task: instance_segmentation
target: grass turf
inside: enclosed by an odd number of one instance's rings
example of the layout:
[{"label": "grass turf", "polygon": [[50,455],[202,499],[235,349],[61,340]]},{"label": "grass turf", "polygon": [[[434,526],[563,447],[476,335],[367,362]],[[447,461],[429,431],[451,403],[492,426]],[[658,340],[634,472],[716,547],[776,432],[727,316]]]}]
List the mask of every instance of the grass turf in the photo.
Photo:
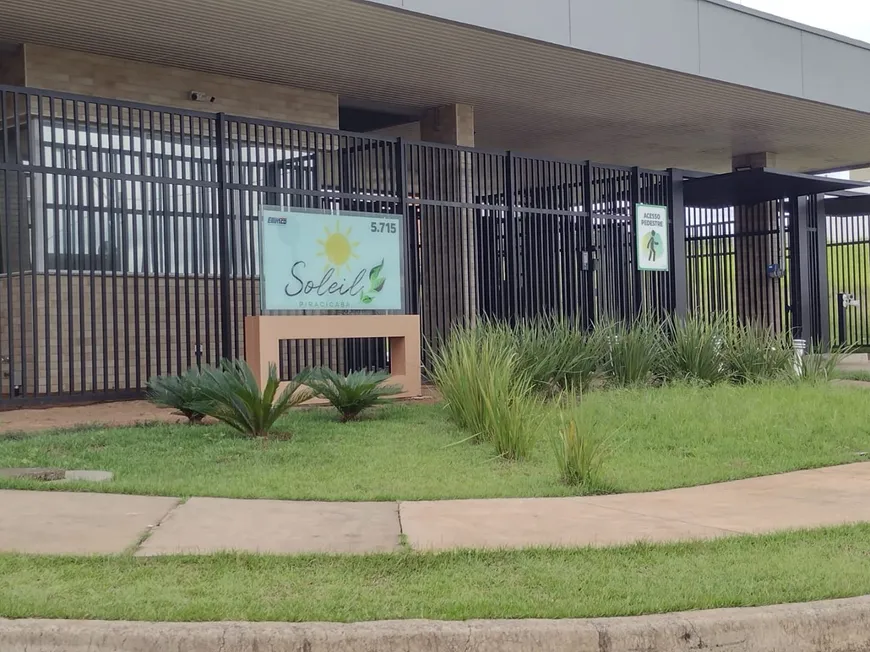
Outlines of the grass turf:
[{"label": "grass turf", "polygon": [[0,555],[0,616],[13,618],[33,617],[180,621],[250,620],[255,621],[358,621],[417,618],[460,620],[479,618],[554,618],[613,616],[737,606],[751,606],[856,596],[870,593],[870,524],[821,530],[667,545],[634,545],[623,548],[429,554],[407,553],[361,557],[277,557],[246,555],[153,558],[113,557],[68,558]]},{"label": "grass turf", "polygon": [[[326,500],[407,500],[482,497],[568,496],[579,491],[560,483],[545,432],[559,421],[552,415],[531,461],[509,464],[495,458],[491,447],[464,442],[466,435],[451,426],[441,405],[389,405],[358,424],[339,424],[329,410],[300,410],[291,413],[280,425],[296,434],[291,441],[256,442],[240,438],[219,426],[155,425],[125,428],[99,428],[34,436],[0,437],[0,467],[41,466],[114,471],[116,480],[99,485],[76,483],[49,486],[34,481],[2,479],[0,487],[101,491],[159,495]],[[695,485],[864,460],[858,453],[870,451],[870,422],[867,418],[868,392],[860,388],[830,386],[772,385],[737,387],[723,385],[711,388],[681,387],[599,392],[585,396],[582,409],[615,449],[605,465],[604,480],[614,492],[644,491]]]},{"label": "grass turf", "polygon": [[870,371],[856,370],[839,370],[835,373],[835,377],[840,379],[857,381],[870,383]]}]

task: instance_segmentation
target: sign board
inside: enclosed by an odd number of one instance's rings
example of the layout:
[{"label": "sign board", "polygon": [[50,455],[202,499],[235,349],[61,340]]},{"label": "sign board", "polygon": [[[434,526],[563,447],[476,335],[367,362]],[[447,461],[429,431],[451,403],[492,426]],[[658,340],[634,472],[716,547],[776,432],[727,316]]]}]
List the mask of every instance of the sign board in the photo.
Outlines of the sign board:
[{"label": "sign board", "polygon": [[669,271],[670,253],[668,211],[667,206],[661,206],[637,204],[635,225],[637,249],[636,254],[637,268],[641,271]]},{"label": "sign board", "polygon": [[402,311],[402,224],[398,215],[362,213],[334,213],[312,210],[263,208],[261,219],[261,303],[263,311]]}]

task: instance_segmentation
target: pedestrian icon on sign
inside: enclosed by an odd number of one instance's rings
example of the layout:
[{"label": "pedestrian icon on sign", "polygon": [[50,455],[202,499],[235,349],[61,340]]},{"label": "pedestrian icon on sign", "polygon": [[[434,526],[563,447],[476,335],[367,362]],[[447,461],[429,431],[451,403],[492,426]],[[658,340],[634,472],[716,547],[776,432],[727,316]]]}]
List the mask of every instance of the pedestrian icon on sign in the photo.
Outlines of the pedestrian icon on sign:
[{"label": "pedestrian icon on sign", "polygon": [[662,244],[659,234],[654,229],[649,233],[647,246],[648,250],[648,262],[654,262],[657,260],[657,250]]}]

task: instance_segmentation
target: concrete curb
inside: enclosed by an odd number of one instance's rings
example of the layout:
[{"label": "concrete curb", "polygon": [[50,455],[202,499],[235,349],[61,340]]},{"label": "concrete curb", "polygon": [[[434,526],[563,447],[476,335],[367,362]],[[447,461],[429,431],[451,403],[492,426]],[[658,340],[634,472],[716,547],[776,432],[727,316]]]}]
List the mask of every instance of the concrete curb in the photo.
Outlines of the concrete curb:
[{"label": "concrete curb", "polygon": [[348,624],[314,623],[295,624],[267,623],[164,623],[43,620],[0,620],[0,650],[7,652],[243,652],[524,652],[533,650],[547,652],[682,652],[692,650],[727,650],[731,652],[860,652],[870,650],[870,596],[846,600],[745,609],[726,609],[629,618],[548,621],[538,620],[446,622],[426,621],[394,621]]}]

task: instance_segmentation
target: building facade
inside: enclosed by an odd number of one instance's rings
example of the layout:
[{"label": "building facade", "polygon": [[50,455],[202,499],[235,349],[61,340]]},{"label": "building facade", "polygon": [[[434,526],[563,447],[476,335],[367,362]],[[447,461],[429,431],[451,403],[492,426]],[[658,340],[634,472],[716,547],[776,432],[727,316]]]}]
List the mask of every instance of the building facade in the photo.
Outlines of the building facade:
[{"label": "building facade", "polygon": [[[410,228],[408,304],[423,315],[424,335],[434,340],[454,323],[486,313],[513,319],[554,312],[582,319],[624,318],[643,309],[723,311],[782,330],[819,322],[818,334],[838,330],[831,298],[843,291],[866,295],[868,232],[863,204],[829,219],[817,211],[827,190],[764,177],[770,192],[684,202],[682,187],[701,175],[773,168],[802,173],[859,167],[870,160],[870,88],[859,82],[870,61],[870,46],[715,0],[474,0],[291,0],[264,4],[213,0],[104,8],[83,0],[7,0],[0,30],[0,399],[137,394],[148,377],[242,353],[241,320],[258,310],[257,215],[262,204],[403,214]],[[639,201],[669,206],[679,272],[639,275],[633,267],[632,212]],[[286,373],[303,364],[370,365],[387,355],[380,342],[305,344],[286,342]],[[864,344],[867,314],[849,315],[849,341]],[[831,255],[819,261],[818,236],[843,231],[826,245]],[[802,280],[795,270],[801,260],[816,271]],[[841,267],[820,275],[836,259]]]}]

